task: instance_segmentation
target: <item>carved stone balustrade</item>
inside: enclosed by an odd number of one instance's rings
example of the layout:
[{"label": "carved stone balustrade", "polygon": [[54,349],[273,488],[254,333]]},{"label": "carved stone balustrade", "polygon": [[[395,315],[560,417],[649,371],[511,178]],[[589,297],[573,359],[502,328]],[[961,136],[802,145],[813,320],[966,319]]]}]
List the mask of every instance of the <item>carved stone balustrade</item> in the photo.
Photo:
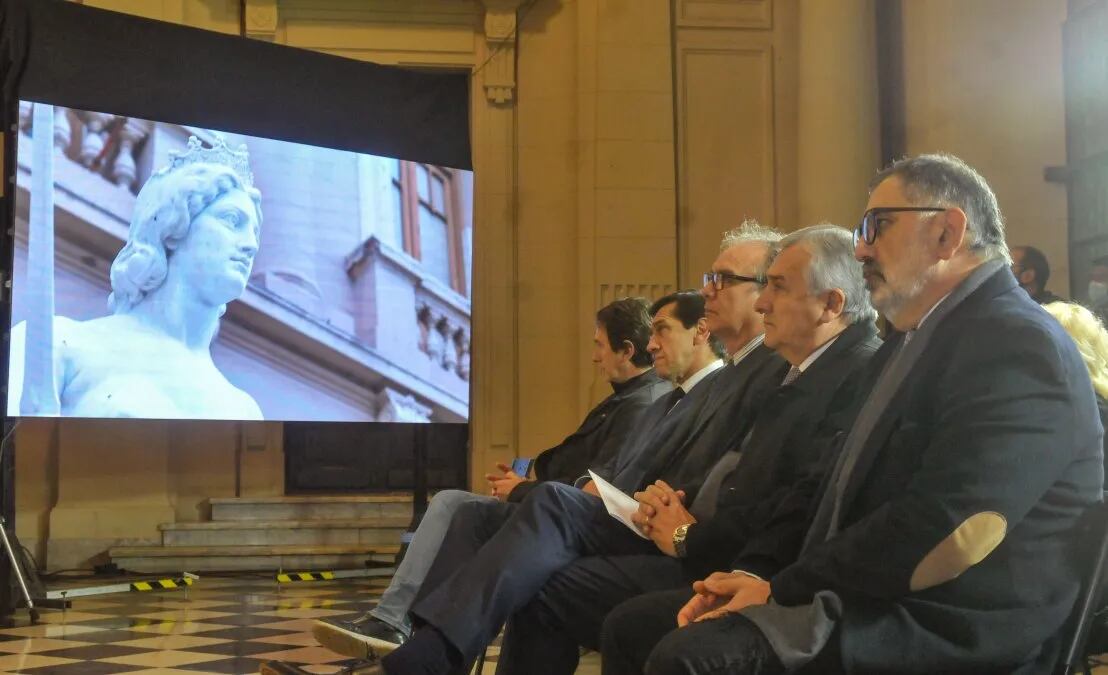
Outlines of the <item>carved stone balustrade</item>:
[{"label": "carved stone balustrade", "polygon": [[119,133],[119,149],[114,162],[110,169],[112,179],[117,185],[133,187],[138,176],[137,166],[135,156],[135,147],[149,135],[152,126],[149,121],[133,118],[124,120]]},{"label": "carved stone balustrade", "polygon": [[[140,175],[138,157],[144,143],[150,134],[152,125],[149,121],[103,113],[79,111],[55,106],[54,144],[64,154],[90,171],[99,174],[116,184],[137,192]],[[19,109],[19,129],[29,136],[32,132],[32,117],[33,103],[21,101]]]},{"label": "carved stone balustrade", "polygon": [[356,331],[360,339],[415,374],[460,397],[468,397],[471,342],[470,306],[468,300],[434,278],[406,254],[373,235],[346,258],[347,274],[365,296],[363,300],[371,310],[360,319]]}]

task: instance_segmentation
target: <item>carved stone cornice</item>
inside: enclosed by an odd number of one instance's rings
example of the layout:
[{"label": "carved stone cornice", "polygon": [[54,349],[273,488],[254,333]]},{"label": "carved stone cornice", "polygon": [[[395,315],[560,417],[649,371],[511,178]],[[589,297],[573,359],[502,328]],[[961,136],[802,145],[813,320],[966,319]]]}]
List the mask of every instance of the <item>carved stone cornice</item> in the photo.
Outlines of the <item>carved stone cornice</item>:
[{"label": "carved stone cornice", "polygon": [[275,41],[279,16],[277,0],[245,0],[243,7],[243,27],[245,36],[270,41]]},{"label": "carved stone cornice", "polygon": [[515,73],[515,52],[517,41],[517,12],[524,0],[481,0],[486,8],[484,30],[489,56],[483,68],[483,83],[488,99],[499,104],[507,103],[513,99],[516,82]]}]

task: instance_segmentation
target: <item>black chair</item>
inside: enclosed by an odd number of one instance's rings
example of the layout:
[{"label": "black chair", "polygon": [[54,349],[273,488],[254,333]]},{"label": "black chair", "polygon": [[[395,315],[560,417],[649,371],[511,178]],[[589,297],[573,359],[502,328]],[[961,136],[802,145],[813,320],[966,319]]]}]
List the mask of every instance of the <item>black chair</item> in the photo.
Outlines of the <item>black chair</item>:
[{"label": "black chair", "polygon": [[1062,648],[1060,658],[1053,672],[1057,675],[1070,675],[1077,672],[1090,675],[1090,669],[1085,651],[1093,619],[1102,606],[1102,589],[1108,566],[1108,502],[1102,501],[1088,508],[1082,520],[1075,548],[1078,567],[1082,574],[1082,584],[1080,593],[1062,634]]}]

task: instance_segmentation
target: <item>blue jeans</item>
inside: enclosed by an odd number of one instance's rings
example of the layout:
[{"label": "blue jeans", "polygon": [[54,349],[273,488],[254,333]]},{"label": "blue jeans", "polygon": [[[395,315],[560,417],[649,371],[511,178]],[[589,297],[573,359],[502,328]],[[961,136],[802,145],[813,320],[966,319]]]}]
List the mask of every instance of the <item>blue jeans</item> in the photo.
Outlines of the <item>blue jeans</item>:
[{"label": "blue jeans", "polygon": [[376,607],[369,613],[407,635],[411,635],[411,624],[408,612],[441,546],[454,514],[461,505],[470,502],[497,502],[496,498],[459,490],[444,490],[434,495],[409,545],[405,556]]}]

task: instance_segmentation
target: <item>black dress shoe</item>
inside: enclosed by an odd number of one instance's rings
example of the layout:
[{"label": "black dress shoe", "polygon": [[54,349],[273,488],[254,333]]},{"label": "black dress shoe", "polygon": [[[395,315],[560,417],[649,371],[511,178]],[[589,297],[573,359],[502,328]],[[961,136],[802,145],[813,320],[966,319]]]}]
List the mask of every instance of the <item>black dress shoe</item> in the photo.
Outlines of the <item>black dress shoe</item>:
[{"label": "black dress shoe", "polygon": [[395,650],[408,639],[405,635],[390,625],[368,614],[354,620],[330,619],[320,619],[315,622],[312,629],[312,634],[324,647],[342,655],[362,659],[376,659]]}]

